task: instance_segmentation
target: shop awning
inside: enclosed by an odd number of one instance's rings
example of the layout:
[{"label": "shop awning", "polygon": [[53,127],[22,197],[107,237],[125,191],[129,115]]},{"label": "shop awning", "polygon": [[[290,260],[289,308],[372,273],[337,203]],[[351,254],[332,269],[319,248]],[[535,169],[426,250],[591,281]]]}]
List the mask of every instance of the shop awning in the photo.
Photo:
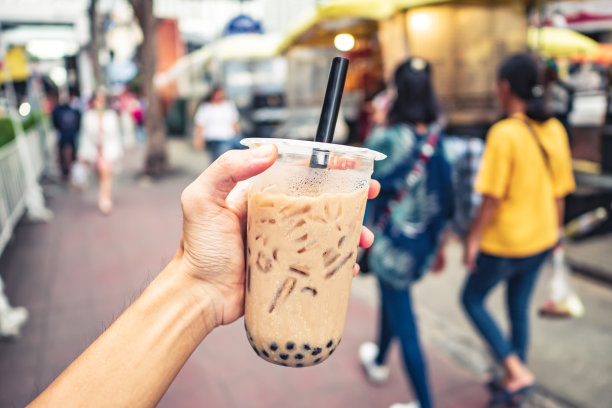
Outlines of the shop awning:
[{"label": "shop awning", "polygon": [[157,87],[163,87],[176,80],[180,76],[193,71],[202,69],[214,60],[221,61],[236,59],[249,60],[269,58],[276,56],[280,41],[280,37],[273,35],[249,34],[237,34],[222,38],[197,50],[186,55],[180,59],[166,71],[156,74],[155,83]]},{"label": "shop awning", "polygon": [[612,64],[612,44],[608,43],[599,43],[597,50],[593,52],[587,53],[578,53],[572,56],[572,60],[582,62],[587,61],[607,65]]},{"label": "shop awning", "polygon": [[527,42],[529,47],[549,57],[567,57],[579,54],[588,54],[597,52],[599,46],[596,41],[584,35],[569,29],[553,27],[529,27],[527,35]]},{"label": "shop awning", "polygon": [[409,8],[447,2],[450,0],[334,0],[319,5],[309,14],[305,15],[301,20],[296,23],[294,28],[288,32],[278,48],[279,52],[283,52],[289,48],[293,44],[301,42],[308,42],[309,32],[316,29],[318,26],[325,25],[328,31],[332,31],[350,27],[359,24],[360,20],[366,20],[375,21],[385,19],[390,17],[398,11]]}]

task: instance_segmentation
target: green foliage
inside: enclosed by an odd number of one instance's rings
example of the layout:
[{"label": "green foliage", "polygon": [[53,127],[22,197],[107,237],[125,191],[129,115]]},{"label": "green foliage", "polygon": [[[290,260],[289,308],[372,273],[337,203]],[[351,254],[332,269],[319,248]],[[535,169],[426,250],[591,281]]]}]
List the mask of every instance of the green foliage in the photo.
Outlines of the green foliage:
[{"label": "green foliage", "polygon": [[[9,116],[0,117],[0,147],[1,147],[15,139],[15,132],[12,121]],[[41,123],[41,121],[45,119],[45,114],[42,112],[33,112],[21,121],[24,131],[28,132],[27,131]]]},{"label": "green foliage", "polygon": [[14,139],[15,133],[13,127],[12,122],[9,117],[0,117],[0,147],[8,143]]}]

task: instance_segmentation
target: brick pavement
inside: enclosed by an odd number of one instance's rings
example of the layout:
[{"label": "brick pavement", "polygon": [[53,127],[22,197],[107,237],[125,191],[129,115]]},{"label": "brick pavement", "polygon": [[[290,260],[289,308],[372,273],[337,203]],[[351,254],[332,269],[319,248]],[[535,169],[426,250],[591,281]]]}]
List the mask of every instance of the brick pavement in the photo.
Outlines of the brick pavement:
[{"label": "brick pavement", "polygon": [[[175,250],[180,230],[180,192],[192,179],[191,175],[179,172],[147,187],[139,184],[127,173],[116,190],[116,208],[108,218],[98,214],[94,192],[78,193],[53,187],[49,203],[56,216],[51,223],[43,225],[20,225],[13,240],[0,260],[0,268],[11,302],[29,308],[31,318],[18,341],[0,343],[0,407],[22,407],[45,387],[130,303],[171,257]],[[160,407],[311,407],[385,407],[393,402],[410,400],[410,395],[400,366],[397,346],[391,352],[392,377],[385,386],[375,387],[366,384],[357,362],[356,355],[360,342],[373,338],[377,311],[363,301],[352,297],[342,345],[328,362],[314,368],[294,369],[273,366],[256,357],[246,341],[242,321],[214,331],[194,353],[160,403]],[[486,395],[474,379],[449,359],[431,349],[427,351],[437,406],[455,408],[484,406]]]}]

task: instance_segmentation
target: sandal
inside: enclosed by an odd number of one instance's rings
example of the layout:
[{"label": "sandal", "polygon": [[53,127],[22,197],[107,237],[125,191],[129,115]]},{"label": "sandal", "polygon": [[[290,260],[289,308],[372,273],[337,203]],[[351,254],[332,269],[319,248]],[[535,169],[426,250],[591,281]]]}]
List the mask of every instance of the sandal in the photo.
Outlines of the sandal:
[{"label": "sandal", "polygon": [[487,407],[491,408],[500,407],[521,407],[523,404],[533,392],[535,388],[533,384],[518,389],[515,391],[510,391],[505,388],[500,386],[495,392],[488,404]]}]

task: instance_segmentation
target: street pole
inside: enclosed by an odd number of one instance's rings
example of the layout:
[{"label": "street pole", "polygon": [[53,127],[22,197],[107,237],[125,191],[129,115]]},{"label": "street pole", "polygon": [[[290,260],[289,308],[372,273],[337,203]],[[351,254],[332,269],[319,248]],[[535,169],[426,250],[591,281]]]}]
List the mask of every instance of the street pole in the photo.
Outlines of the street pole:
[{"label": "street pole", "polygon": [[[3,68],[5,91],[7,97],[8,109],[15,135],[15,140],[26,184],[25,193],[26,216],[30,222],[49,222],[53,217],[53,212],[46,207],[42,189],[37,179],[32,162],[30,149],[26,140],[23,128],[22,123],[15,108],[16,104],[16,98],[14,86],[8,66],[5,62]],[[0,35],[0,56],[5,57],[9,47],[3,41]],[[2,25],[0,22],[0,34],[2,31]]]}]

